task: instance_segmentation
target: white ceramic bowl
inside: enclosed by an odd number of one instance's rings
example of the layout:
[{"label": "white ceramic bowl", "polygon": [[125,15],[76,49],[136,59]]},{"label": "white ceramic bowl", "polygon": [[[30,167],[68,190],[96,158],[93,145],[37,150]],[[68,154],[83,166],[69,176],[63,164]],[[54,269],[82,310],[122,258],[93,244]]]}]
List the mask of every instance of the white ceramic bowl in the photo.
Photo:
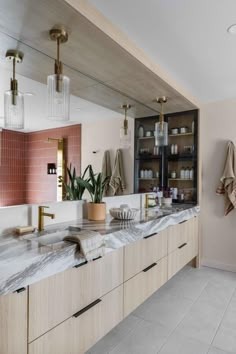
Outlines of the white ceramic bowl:
[{"label": "white ceramic bowl", "polygon": [[111,208],[109,211],[111,216],[116,219],[121,220],[130,220],[134,219],[137,214],[137,213],[139,209],[132,208],[128,209],[115,208]]}]

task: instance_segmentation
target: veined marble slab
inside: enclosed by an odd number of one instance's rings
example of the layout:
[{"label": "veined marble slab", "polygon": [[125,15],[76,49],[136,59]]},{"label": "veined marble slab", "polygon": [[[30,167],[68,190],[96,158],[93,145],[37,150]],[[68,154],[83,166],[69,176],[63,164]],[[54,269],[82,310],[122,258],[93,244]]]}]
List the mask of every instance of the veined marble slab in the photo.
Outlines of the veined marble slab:
[{"label": "veined marble slab", "polygon": [[[40,243],[40,237],[35,234],[28,240],[13,235],[9,235],[0,237],[0,295],[13,292],[20,288],[24,287],[72,267],[85,261],[83,257],[79,254],[76,244],[72,244],[61,240],[53,245],[44,245]],[[76,226],[82,229],[87,229],[99,231],[104,236],[107,253],[143,238],[153,233],[156,233],[168,227],[189,219],[197,215],[200,211],[199,206],[191,207],[187,206],[179,211],[176,207],[169,210],[157,211],[152,209],[148,210],[142,210],[134,221],[126,222],[111,219],[109,216],[105,222],[91,222],[87,220],[79,220],[68,223],[58,224],[56,230],[62,230],[68,228],[68,226]],[[49,233],[55,231],[55,225],[47,229]]]}]

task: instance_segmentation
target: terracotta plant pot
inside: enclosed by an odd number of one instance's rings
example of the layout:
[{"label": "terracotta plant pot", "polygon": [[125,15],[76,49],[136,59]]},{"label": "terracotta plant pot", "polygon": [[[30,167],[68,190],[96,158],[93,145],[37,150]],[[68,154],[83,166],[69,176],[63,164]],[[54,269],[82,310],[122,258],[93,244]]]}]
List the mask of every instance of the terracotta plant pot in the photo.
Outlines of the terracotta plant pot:
[{"label": "terracotta plant pot", "polygon": [[106,216],[106,203],[93,203],[89,202],[87,205],[88,211],[88,220],[96,221],[100,221],[105,220]]}]

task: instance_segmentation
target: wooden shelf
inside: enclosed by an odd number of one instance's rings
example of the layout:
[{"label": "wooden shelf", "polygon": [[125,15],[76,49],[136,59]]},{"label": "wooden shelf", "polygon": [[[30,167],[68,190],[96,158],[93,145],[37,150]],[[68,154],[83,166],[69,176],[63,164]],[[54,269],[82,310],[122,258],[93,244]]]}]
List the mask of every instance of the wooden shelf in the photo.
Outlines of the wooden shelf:
[{"label": "wooden shelf", "polygon": [[193,179],[184,179],[178,178],[172,179],[174,178],[168,178],[168,180],[173,181],[193,181]]},{"label": "wooden shelf", "polygon": [[151,137],[138,137],[139,140],[152,139],[156,138],[153,136],[149,136]]},{"label": "wooden shelf", "polygon": [[158,177],[154,178],[139,178],[139,180],[157,180],[160,178]]},{"label": "wooden shelf", "polygon": [[191,132],[188,133],[184,133],[174,134],[169,134],[169,137],[173,137],[184,136],[192,136],[195,134]]},{"label": "wooden shelf", "polygon": [[140,156],[135,159],[137,160],[159,160],[161,159],[161,155],[146,155],[144,156]]}]

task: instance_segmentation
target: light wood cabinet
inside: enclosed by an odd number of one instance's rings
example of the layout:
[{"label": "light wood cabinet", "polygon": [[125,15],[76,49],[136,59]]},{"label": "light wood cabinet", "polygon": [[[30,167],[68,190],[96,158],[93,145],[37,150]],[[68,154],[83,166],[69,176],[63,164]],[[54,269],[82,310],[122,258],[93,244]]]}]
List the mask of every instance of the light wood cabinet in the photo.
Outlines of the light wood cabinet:
[{"label": "light wood cabinet", "polygon": [[138,274],[124,283],[124,316],[126,316],[134,310],[143,302],[163,285],[167,280],[167,257],[164,258],[156,262],[155,262]]},{"label": "light wood cabinet", "polygon": [[194,221],[195,217],[190,219],[182,222],[176,225],[172,226],[171,226],[167,229],[168,239],[168,254],[174,251],[184,244],[191,240],[192,235],[194,232]]},{"label": "light wood cabinet", "polygon": [[111,252],[103,257],[92,262],[90,262],[78,268],[74,268],[55,275],[30,286],[29,289],[29,343],[36,338],[45,333],[49,330],[70,317],[76,312],[88,305],[113,289],[123,283],[123,248],[116,251]]},{"label": "light wood cabinet", "polygon": [[[194,258],[198,255],[199,249],[198,224],[198,218],[194,217],[184,223],[184,224],[171,227],[168,230],[169,234],[168,235],[168,246],[170,241],[171,246],[175,245],[180,244],[174,251],[168,254],[168,280],[174,275]],[[182,237],[183,238],[179,237],[179,226],[181,225],[182,229],[184,233]],[[171,235],[173,234],[174,242],[171,241]],[[177,232],[174,231],[176,227]],[[175,241],[178,240],[179,242]]]},{"label": "light wood cabinet", "polygon": [[27,290],[21,289],[25,291],[16,292],[12,294],[0,296],[0,354],[27,354]]},{"label": "light wood cabinet", "polygon": [[124,282],[139,273],[145,268],[167,255],[167,229],[157,234],[150,235],[143,239],[130,244],[125,246],[124,253]]},{"label": "light wood cabinet", "polygon": [[123,284],[106,295],[78,313],[36,340],[29,344],[29,354],[83,354],[103,336],[115,326],[123,319]]}]

